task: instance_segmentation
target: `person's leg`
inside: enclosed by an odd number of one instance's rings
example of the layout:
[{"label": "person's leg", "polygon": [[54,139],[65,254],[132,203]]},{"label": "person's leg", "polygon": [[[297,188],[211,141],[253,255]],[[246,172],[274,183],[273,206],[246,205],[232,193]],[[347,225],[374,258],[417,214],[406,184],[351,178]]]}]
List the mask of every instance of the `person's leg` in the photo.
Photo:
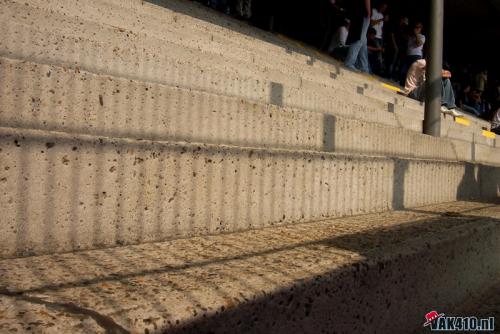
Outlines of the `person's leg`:
[{"label": "person's leg", "polygon": [[422,102],[425,100],[425,82],[423,82],[420,86],[416,87],[413,91],[408,94],[408,97],[419,101]]},{"label": "person's leg", "polygon": [[364,64],[365,62],[365,66],[361,68],[362,71],[369,72],[368,61],[368,52],[366,44],[367,44],[367,39],[366,35],[369,27],[370,19],[368,18],[364,18],[362,27],[361,32],[360,40],[357,41],[351,44],[348,51],[345,63],[345,66],[352,69],[356,69],[355,66],[358,60],[362,48],[366,49],[366,54],[362,55],[363,59],[364,60],[360,60],[360,64]]},{"label": "person's leg", "polygon": [[440,103],[449,109],[455,109],[456,107],[455,101],[455,97],[450,79],[447,78],[442,80],[442,103]]},{"label": "person's leg", "polygon": [[[374,66],[373,70],[375,74],[380,75],[382,75],[383,71],[383,55],[382,51],[379,51],[375,53]],[[379,48],[383,46],[383,40],[378,38],[374,41],[376,41],[376,44]]]},{"label": "person's leg", "polygon": [[351,44],[348,50],[345,62],[345,66],[351,69],[355,69],[355,65],[362,45],[362,42],[363,41],[359,40]]},{"label": "person's leg", "polygon": [[370,73],[370,70],[368,58],[367,36],[367,32],[369,28],[370,24],[370,20],[367,16],[366,18],[364,18],[361,35],[361,41],[362,43],[359,52],[358,56],[360,65],[360,69],[361,71],[366,73]]},{"label": "person's leg", "polygon": [[386,64],[386,68],[385,70],[389,79],[392,79],[394,75],[394,72],[396,64],[398,57],[398,52],[396,51],[391,52],[393,53],[387,53],[386,56],[387,61]]}]

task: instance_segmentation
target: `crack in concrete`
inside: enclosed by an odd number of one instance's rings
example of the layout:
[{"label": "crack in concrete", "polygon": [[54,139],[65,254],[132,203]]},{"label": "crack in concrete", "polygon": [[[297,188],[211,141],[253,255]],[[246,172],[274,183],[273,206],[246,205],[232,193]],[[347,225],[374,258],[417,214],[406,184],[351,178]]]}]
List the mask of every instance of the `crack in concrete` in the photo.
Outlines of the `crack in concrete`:
[{"label": "crack in concrete", "polygon": [[24,295],[14,294],[5,294],[31,303],[43,305],[49,308],[66,312],[72,314],[76,314],[83,315],[87,316],[91,318],[101,327],[105,330],[107,334],[130,334],[130,331],[124,328],[114,321],[111,317],[103,315],[93,310],[87,309],[70,302],[68,303],[64,303],[50,302],[38,297]]}]

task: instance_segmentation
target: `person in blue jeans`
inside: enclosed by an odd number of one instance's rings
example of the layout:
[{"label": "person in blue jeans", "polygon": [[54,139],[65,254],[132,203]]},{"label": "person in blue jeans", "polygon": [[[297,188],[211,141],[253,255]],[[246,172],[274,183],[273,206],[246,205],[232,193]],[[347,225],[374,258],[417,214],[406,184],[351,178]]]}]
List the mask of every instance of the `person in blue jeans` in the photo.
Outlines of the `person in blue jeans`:
[{"label": "person in blue jeans", "polygon": [[351,32],[350,30],[351,41],[345,62],[346,67],[354,71],[361,71],[366,73],[370,73],[369,61],[368,60],[367,32],[370,25],[371,9],[371,5],[370,0],[353,0],[351,7]]}]

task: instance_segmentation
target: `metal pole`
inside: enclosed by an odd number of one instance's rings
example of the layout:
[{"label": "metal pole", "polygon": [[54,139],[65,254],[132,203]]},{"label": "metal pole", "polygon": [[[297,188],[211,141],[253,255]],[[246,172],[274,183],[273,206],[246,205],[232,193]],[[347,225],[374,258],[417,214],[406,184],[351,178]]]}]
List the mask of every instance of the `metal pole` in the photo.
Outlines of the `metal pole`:
[{"label": "metal pole", "polygon": [[441,119],[440,109],[441,105],[442,75],[443,41],[444,2],[444,0],[430,0],[430,45],[427,57],[426,76],[425,113],[424,117],[423,130],[425,134],[431,135],[436,137],[440,137]]}]

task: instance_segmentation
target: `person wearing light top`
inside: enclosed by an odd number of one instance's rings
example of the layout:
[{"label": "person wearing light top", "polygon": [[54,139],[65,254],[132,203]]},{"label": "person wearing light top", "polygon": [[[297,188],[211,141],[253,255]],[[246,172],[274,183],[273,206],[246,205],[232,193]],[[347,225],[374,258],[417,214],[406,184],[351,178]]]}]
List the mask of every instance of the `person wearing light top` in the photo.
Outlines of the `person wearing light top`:
[{"label": "person wearing light top", "polygon": [[405,63],[402,69],[401,76],[401,84],[403,87],[405,80],[406,76],[409,68],[414,62],[423,58],[423,48],[426,40],[425,36],[421,33],[423,28],[423,23],[417,22],[414,27],[408,38],[407,53]]},{"label": "person wearing light top", "polygon": [[[383,30],[384,22],[388,21],[389,17],[384,15],[387,9],[387,5],[385,2],[381,2],[377,7],[372,10],[372,14],[370,23],[372,27],[376,33],[374,42],[376,43],[376,48],[382,50],[384,45],[383,40]],[[382,51],[378,51],[373,54],[374,61],[372,65],[372,69],[375,74],[381,75],[383,68],[383,58]]]},{"label": "person wearing light top", "polygon": [[[405,87],[402,94],[422,102],[425,100],[425,83],[426,59],[420,59],[413,63],[408,72],[405,83]],[[456,111],[455,97],[450,79],[452,73],[446,70],[442,70],[442,88],[441,95],[442,103],[441,111],[446,114],[450,114],[456,117],[463,115]]]},{"label": "person wearing light top", "polygon": [[338,59],[343,60],[345,59],[349,46],[346,44],[349,32],[350,23],[350,19],[345,19],[343,25],[339,27],[333,37],[328,49],[328,52]]}]

